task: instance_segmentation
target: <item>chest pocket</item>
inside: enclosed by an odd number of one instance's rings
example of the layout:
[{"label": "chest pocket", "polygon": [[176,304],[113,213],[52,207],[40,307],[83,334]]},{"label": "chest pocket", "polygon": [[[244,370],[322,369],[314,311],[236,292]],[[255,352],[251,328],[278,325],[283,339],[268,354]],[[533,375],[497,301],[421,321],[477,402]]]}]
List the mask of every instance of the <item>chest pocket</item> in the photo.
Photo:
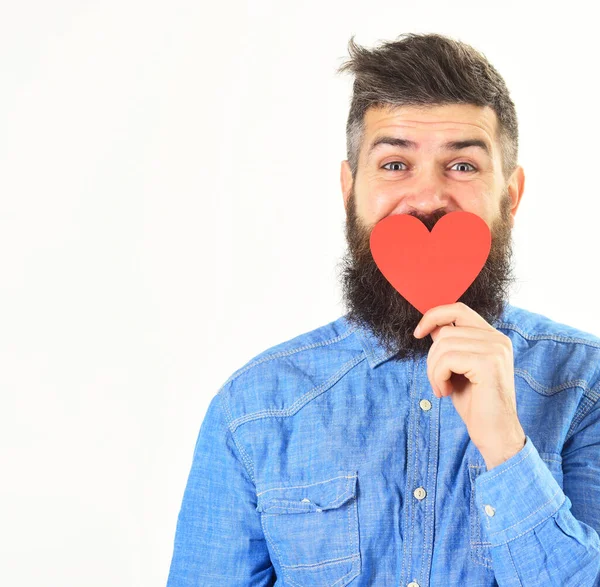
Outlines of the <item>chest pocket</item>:
[{"label": "chest pocket", "polygon": [[[468,465],[471,489],[469,512],[470,552],[472,561],[483,566],[493,569],[493,561],[490,549],[490,543],[485,540],[485,535],[482,529],[482,516],[479,511],[477,505],[475,491],[475,480],[479,475],[487,470],[485,464],[478,462],[473,462]],[[563,487],[563,480],[562,459],[560,454],[539,452],[540,456],[562,489]]]},{"label": "chest pocket", "polygon": [[332,477],[305,484],[284,483],[257,493],[257,511],[261,512],[261,522],[265,536],[281,567],[285,584],[301,587],[316,585],[342,587],[361,573],[356,491],[357,481],[357,472],[339,473]]}]

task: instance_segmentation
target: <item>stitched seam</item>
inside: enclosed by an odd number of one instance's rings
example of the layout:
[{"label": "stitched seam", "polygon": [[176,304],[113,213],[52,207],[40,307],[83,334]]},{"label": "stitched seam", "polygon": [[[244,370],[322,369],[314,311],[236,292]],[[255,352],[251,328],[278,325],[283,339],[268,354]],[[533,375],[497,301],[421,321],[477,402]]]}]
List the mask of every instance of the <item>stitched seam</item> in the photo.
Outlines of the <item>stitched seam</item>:
[{"label": "stitched seam", "polygon": [[532,454],[533,448],[533,443],[528,443],[529,450],[517,461],[502,471],[496,473],[487,478],[482,479],[482,484],[488,482],[505,473],[514,467],[517,466]]},{"label": "stitched seam", "polygon": [[226,395],[223,393],[219,392],[221,408],[224,410],[228,424],[228,430],[232,437],[233,441],[241,456],[245,468],[253,484],[256,486],[253,463],[243,447],[238,441],[230,427],[232,416],[229,407]]},{"label": "stitched seam", "polygon": [[267,489],[258,493],[257,492],[257,496],[261,495],[269,491],[288,489],[301,488],[313,486],[321,484],[328,483],[336,479],[344,478],[347,479],[351,479],[356,478],[357,475],[342,475],[327,480],[303,485],[296,485],[290,486],[278,487]]},{"label": "stitched seam", "polygon": [[522,584],[519,576],[517,570],[516,566],[511,553],[509,545],[507,543],[506,547],[508,551],[509,557],[511,561],[514,571],[520,586],[522,587]]},{"label": "stitched seam", "polygon": [[344,563],[350,560],[354,559],[359,555],[355,554],[352,554],[348,556],[343,556],[339,558],[334,558],[324,561],[317,563],[293,565],[284,565],[286,569],[311,569],[315,567],[322,567],[326,565],[336,565],[340,563]]},{"label": "stitched seam", "polygon": [[357,570],[356,573],[355,570],[354,565],[356,561],[354,561],[350,571],[347,574],[342,577],[337,581],[332,584],[332,587],[333,587],[339,583],[346,580],[354,571],[355,573],[355,575],[354,576],[358,575],[358,574]]},{"label": "stitched seam", "polygon": [[288,565],[281,565],[289,569],[309,568],[313,568],[320,567],[327,565],[331,565],[349,561],[358,557],[359,555],[355,554],[335,559],[331,559],[317,563],[308,564]]},{"label": "stitched seam", "polygon": [[284,580],[288,580],[286,569],[286,565],[283,565],[283,560],[280,553],[276,543],[272,538],[268,530],[268,526],[266,522],[266,517],[261,515],[261,525],[263,528],[264,533],[268,541],[272,546],[275,553],[279,561],[280,566],[282,567],[282,571],[284,576]]},{"label": "stitched seam", "polygon": [[[333,587],[342,581],[346,581],[349,577],[353,578],[358,575],[358,571],[355,571],[355,567],[353,562],[353,564],[350,571],[335,582],[335,583],[331,584],[331,587]],[[288,579],[288,582],[292,585],[297,587],[301,587],[303,586],[290,579]],[[353,576],[352,573],[356,573]],[[351,577],[349,576],[352,575]]]},{"label": "stitched seam", "polygon": [[[344,490],[341,494],[337,495],[331,502],[321,506],[311,502],[310,505],[313,505],[317,508],[314,510],[308,507],[309,504],[301,505],[299,501],[287,500],[282,500],[284,503],[275,503],[271,506],[263,510],[267,514],[269,509],[273,508],[294,509],[300,511],[304,511],[308,513],[319,510],[335,509],[344,503],[349,498],[353,496],[349,490]],[[335,503],[341,498],[345,499],[339,503]]]},{"label": "stitched seam", "polygon": [[345,339],[356,330],[357,326],[352,326],[344,333],[334,338],[309,344],[284,351],[280,351],[273,353],[252,361],[230,376],[221,387],[224,387],[250,369],[258,365],[271,360],[292,355],[302,351],[330,345]]},{"label": "stitched seam", "polygon": [[[551,453],[539,453],[542,460],[546,462],[553,462],[562,463],[562,460],[558,460],[549,458],[542,455],[549,454]],[[479,469],[482,468],[486,468],[486,466],[484,465],[478,465],[468,464],[469,468]]]},{"label": "stitched seam", "polygon": [[[426,511],[430,512],[431,523],[430,542],[427,548],[427,566],[426,566],[428,577],[431,572],[431,561],[433,557],[433,540],[431,540],[435,527],[435,514],[434,501],[437,496],[437,492],[435,488],[437,487],[437,471],[439,463],[439,439],[440,403],[438,402],[435,407],[435,410],[430,418],[429,425],[429,435],[430,441],[433,435],[433,450],[430,454],[430,458],[433,453],[436,465],[433,469],[433,477],[432,481],[433,495],[431,500],[429,500],[428,507]],[[421,575],[422,579],[421,583],[425,585],[425,569],[422,569]],[[429,461],[427,464],[427,472],[429,475]],[[434,395],[432,390],[431,395]]]},{"label": "stitched seam", "polygon": [[[428,535],[428,531],[426,526],[429,502],[430,503],[433,496],[428,492],[425,498],[425,503],[419,502],[423,510],[423,527],[424,525],[423,538],[422,551],[426,553],[427,549],[426,540]],[[426,472],[424,480],[424,485],[427,487],[433,487],[433,485],[428,485],[429,477],[429,464],[431,456],[431,450],[426,449],[424,454],[427,454],[427,463]],[[425,566],[421,565],[420,575],[419,579],[421,584],[425,583],[422,579]],[[419,407],[420,412],[417,413],[417,416],[420,421],[421,411]],[[429,435],[431,435],[431,418],[428,424],[430,424]],[[415,398],[416,401],[419,398]]]},{"label": "stitched seam", "polygon": [[288,576],[287,581],[288,583],[294,587],[304,587],[298,583],[297,583],[290,578]]},{"label": "stitched seam", "polygon": [[577,387],[582,388],[585,394],[589,393],[591,390],[586,380],[579,379],[568,381],[557,386],[550,388],[541,384],[534,379],[529,372],[521,368],[514,368],[514,374],[520,376],[535,390],[545,395],[552,395],[557,392],[566,389]]},{"label": "stitched seam", "polygon": [[512,330],[516,332],[527,340],[552,340],[558,342],[562,342],[583,344],[595,348],[600,348],[600,342],[591,341],[586,339],[567,337],[558,335],[544,334],[533,335],[527,334],[516,325],[511,323],[502,322],[497,325],[498,329],[502,328]]},{"label": "stitched seam", "polygon": [[[423,412],[420,408],[417,411],[415,405],[415,409],[420,419],[421,416],[428,417],[429,429],[429,449],[427,452],[427,466],[425,480],[426,486],[432,487],[432,491],[427,494],[424,506],[424,521],[423,544],[422,549],[425,554],[431,554],[430,549],[427,544],[427,539],[429,536],[429,528],[426,524],[429,518],[434,498],[435,478],[435,468],[433,471],[434,480],[429,484],[429,478],[430,462],[432,458],[431,441],[433,430],[432,415],[428,412]],[[419,579],[420,584],[425,584],[424,575],[426,566],[422,564],[421,567]]]},{"label": "stitched seam", "polygon": [[[415,439],[414,446],[414,454],[413,469],[411,473],[411,484],[409,496],[411,511],[410,535],[409,550],[409,561],[412,560],[414,528],[414,522],[416,505],[413,493],[416,482],[416,477],[417,461],[418,457],[417,452],[417,444]],[[410,402],[412,408],[414,390],[415,386],[416,372],[417,370],[415,365],[413,368],[413,375],[411,389]],[[418,428],[418,418],[415,424],[417,430],[413,430],[411,437],[417,438],[418,436],[417,432]]]},{"label": "stitched seam", "polygon": [[475,516],[473,515],[475,511],[474,496],[474,485],[471,480],[470,475],[471,473],[469,469],[467,469],[467,473],[469,477],[469,482],[471,490],[470,493],[470,529],[472,538],[480,538],[476,535],[475,520]]},{"label": "stitched seam", "polygon": [[[300,506],[299,504],[295,505],[289,501],[288,503],[278,504],[274,504],[262,510],[265,515],[281,515],[289,512],[287,510],[295,510],[298,512],[312,513],[317,512],[317,509],[329,509],[327,508],[320,508],[314,509]],[[284,510],[282,511],[275,512],[271,510]]]},{"label": "stitched seam", "polygon": [[[439,450],[440,418],[441,406],[439,402],[438,402],[435,409],[435,414],[434,423],[432,427],[435,443],[435,453],[436,465],[433,469],[433,487],[437,488],[437,473],[439,466]],[[432,525],[431,528],[431,542],[428,549],[429,554],[427,566],[428,576],[429,577],[431,570],[433,547],[433,540],[435,528],[435,512],[434,501],[430,505]],[[435,491],[435,495],[437,498],[437,491]],[[432,391],[430,395],[434,395]]]},{"label": "stitched seam", "polygon": [[[417,458],[417,445],[415,440],[413,452],[414,454],[413,468],[411,472],[409,490],[408,495],[410,495],[408,502],[410,509],[410,525],[408,527],[411,534],[409,544],[407,561],[412,561],[412,548],[414,532],[414,518],[416,506],[414,499],[413,490],[416,480]],[[410,406],[412,407],[415,400],[415,392],[417,367],[417,363],[413,363],[412,369],[413,369],[411,386],[410,389]],[[412,434],[409,434],[409,453],[411,455],[410,448],[413,444],[413,437],[417,438],[418,425],[419,421],[417,417],[416,426],[416,432],[413,428]]]},{"label": "stitched seam", "polygon": [[358,501],[355,496],[353,504],[354,508],[353,533],[353,537],[354,543],[353,550],[357,555],[357,561],[356,576],[361,572],[362,564],[360,549],[359,525],[358,514]]},{"label": "stitched seam", "polygon": [[566,500],[566,495],[565,498],[557,508],[557,509],[553,511],[550,515],[531,527],[510,539],[504,541],[496,544],[495,546],[500,546],[508,543],[512,541],[517,539],[526,534],[541,524],[545,522],[555,514],[564,504]]},{"label": "stitched seam", "polygon": [[[348,506],[348,528],[351,544],[351,550],[354,554],[347,558],[354,561],[350,570],[350,571],[332,584],[332,587],[341,582],[346,580],[354,571],[355,574],[351,577],[353,578],[359,574],[359,569],[355,568],[356,561],[360,562],[360,552],[358,551],[354,541],[355,537],[355,533],[358,534],[357,500],[355,498],[352,506]],[[352,532],[352,521],[354,524],[355,532]],[[354,515],[354,519],[352,519],[352,512]]]},{"label": "stitched seam", "polygon": [[347,507],[347,515],[348,533],[348,537],[350,541],[350,543],[351,553],[356,554],[355,551],[353,537],[351,521],[351,514],[352,516],[353,509],[350,503]]},{"label": "stitched seam", "polygon": [[[501,533],[520,524],[525,521],[525,520],[539,511],[554,499],[561,490],[559,489],[552,497],[537,510],[531,513],[527,516],[509,527],[499,531],[493,532],[488,533],[489,536],[493,536],[497,534]],[[491,545],[491,542],[471,542],[471,544]],[[470,468],[476,469],[483,468],[483,466],[477,465],[469,465]],[[487,527],[489,530],[491,527],[489,518],[486,517]],[[475,489],[473,486],[472,499]],[[477,507],[477,515],[479,515],[479,510]],[[543,459],[549,461],[553,459]],[[561,462],[559,461],[553,460],[553,462]],[[525,533],[529,531],[528,529]]]},{"label": "stitched seam", "polygon": [[[332,564],[336,564],[348,561],[360,561],[360,552],[348,556],[335,559],[331,559],[317,563],[312,564],[284,565],[280,552],[268,529],[268,524],[265,522],[269,514],[265,514],[261,516],[261,525],[268,541],[272,546],[281,566],[284,580],[290,584],[298,587],[302,587],[292,579],[289,574],[289,570],[317,568]],[[356,523],[357,523],[357,510],[356,499],[354,499],[354,507],[351,511],[351,505],[348,509],[348,529],[350,537],[352,550],[354,553],[354,534],[351,530],[352,516],[352,511],[354,511]],[[344,575],[331,585],[335,585],[345,580],[354,573],[353,577],[359,574],[354,563],[349,572]],[[346,477],[349,479],[355,478],[357,475]],[[310,485],[316,485],[317,483]]]},{"label": "stitched seam", "polygon": [[[263,509],[262,512],[266,515],[281,515],[287,513],[288,510],[296,510],[299,512],[312,513],[317,511],[313,509],[309,509],[305,507],[295,506],[292,504],[273,504],[273,505]],[[284,510],[277,512],[271,511],[275,509]]]},{"label": "stitched seam", "polygon": [[[493,536],[507,531],[514,527],[522,524],[526,520],[541,510],[547,505],[553,501],[553,500],[562,490],[559,488],[548,500],[537,509],[522,519],[508,527],[501,530],[489,533],[489,536]],[[549,517],[553,514],[551,514],[547,517]]]},{"label": "stitched seam", "polygon": [[470,538],[471,549],[471,559],[476,563],[487,568],[493,569],[493,560],[489,557],[485,555],[489,553],[489,546],[491,546],[491,542],[481,540],[481,520],[476,500],[475,477],[471,480],[471,470],[483,468],[483,466],[477,465],[468,465],[469,483],[471,484],[470,515],[471,539]]},{"label": "stitched seam", "polygon": [[302,407],[317,396],[327,391],[340,379],[356,365],[365,360],[364,353],[347,362],[325,382],[307,392],[296,400],[292,405],[284,409],[268,409],[241,416],[231,422],[230,426],[233,432],[241,425],[253,420],[271,417],[288,417],[293,415]]}]

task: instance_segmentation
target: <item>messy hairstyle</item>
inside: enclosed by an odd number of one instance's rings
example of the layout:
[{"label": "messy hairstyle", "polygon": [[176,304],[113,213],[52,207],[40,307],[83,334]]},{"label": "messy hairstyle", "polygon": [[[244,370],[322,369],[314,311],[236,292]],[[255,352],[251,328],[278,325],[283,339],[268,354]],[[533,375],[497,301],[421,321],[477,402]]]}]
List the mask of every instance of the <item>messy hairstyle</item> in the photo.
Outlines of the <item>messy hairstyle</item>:
[{"label": "messy hairstyle", "polygon": [[350,58],[337,68],[337,74],[348,71],[355,75],[350,108],[346,126],[347,158],[354,178],[357,173],[360,149],[364,136],[364,116],[369,107],[430,106],[461,103],[493,108],[497,117],[497,137],[501,153],[503,174],[506,182],[517,166],[518,146],[518,126],[516,112],[504,80],[483,54],[467,44],[436,33],[419,34],[406,32],[395,41],[385,42],[371,51],[355,43],[353,34],[347,46]]}]

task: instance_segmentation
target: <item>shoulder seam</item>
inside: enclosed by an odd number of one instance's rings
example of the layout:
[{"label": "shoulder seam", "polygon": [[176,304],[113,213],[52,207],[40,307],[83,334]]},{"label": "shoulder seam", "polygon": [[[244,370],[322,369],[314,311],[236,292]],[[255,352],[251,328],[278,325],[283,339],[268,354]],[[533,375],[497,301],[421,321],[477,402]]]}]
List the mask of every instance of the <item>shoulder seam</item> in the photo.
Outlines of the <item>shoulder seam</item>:
[{"label": "shoulder seam", "polygon": [[235,372],[225,381],[221,387],[221,389],[236,379],[244,373],[254,367],[265,362],[279,358],[292,355],[302,351],[329,345],[337,342],[346,338],[356,330],[357,326],[353,325],[347,329],[347,331],[334,338],[309,344],[283,351],[276,352],[265,356],[259,359],[250,362]]},{"label": "shoulder seam", "polygon": [[229,426],[232,433],[236,431],[240,426],[250,421],[270,417],[288,417],[293,415],[305,405],[319,395],[329,390],[335,383],[366,358],[363,352],[347,362],[324,382],[314,387],[302,395],[291,405],[287,408],[283,409],[267,409],[254,412],[240,416],[234,420],[230,421]]},{"label": "shoulder seam", "polygon": [[516,325],[511,323],[502,322],[497,325],[497,328],[501,328],[515,331],[517,333],[526,340],[552,340],[558,342],[576,343],[585,345],[600,349],[600,342],[596,342],[581,338],[576,338],[550,334],[538,334],[534,335],[526,333]]},{"label": "shoulder seam", "polygon": [[254,475],[254,467],[252,461],[241,444],[238,441],[231,427],[232,416],[225,393],[223,393],[225,386],[224,384],[217,394],[220,398],[220,407],[225,415],[226,425],[226,433],[231,434],[232,439],[242,459],[242,462],[253,484],[256,486],[256,483]]},{"label": "shoulder seam", "polygon": [[541,384],[526,370],[519,367],[514,367],[514,374],[520,376],[528,383],[530,387],[541,394],[548,396],[565,389],[576,387],[580,387],[583,391],[585,395],[590,395],[597,398],[598,395],[585,379],[575,379],[561,383],[562,384],[552,387],[548,387]]}]

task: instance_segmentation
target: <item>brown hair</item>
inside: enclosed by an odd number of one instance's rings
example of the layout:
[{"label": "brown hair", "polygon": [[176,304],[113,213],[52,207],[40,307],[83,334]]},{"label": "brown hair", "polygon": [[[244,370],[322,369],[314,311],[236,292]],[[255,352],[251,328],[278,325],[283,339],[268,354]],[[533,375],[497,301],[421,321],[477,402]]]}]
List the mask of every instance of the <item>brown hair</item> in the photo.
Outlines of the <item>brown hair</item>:
[{"label": "brown hair", "polygon": [[518,146],[518,126],[516,112],[504,80],[483,54],[463,42],[435,33],[419,34],[406,32],[395,41],[385,42],[371,51],[355,43],[353,34],[348,44],[349,59],[338,68],[336,73],[351,71],[355,76],[349,114],[346,127],[347,156],[353,177],[356,177],[360,149],[364,135],[364,115],[369,107],[430,106],[460,103],[491,107],[496,112],[498,137],[502,158],[502,168],[506,182],[517,166]]}]

